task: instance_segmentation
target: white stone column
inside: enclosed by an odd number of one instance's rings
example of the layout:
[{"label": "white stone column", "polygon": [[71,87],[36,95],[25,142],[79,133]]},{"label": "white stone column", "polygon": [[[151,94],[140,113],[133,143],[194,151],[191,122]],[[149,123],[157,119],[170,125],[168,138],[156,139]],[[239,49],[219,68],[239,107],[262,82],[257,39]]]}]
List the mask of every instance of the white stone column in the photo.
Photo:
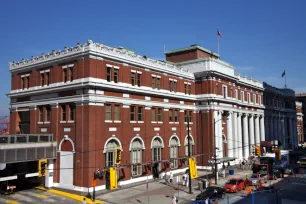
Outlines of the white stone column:
[{"label": "white stone column", "polygon": [[244,149],[243,154],[244,154],[243,156],[244,158],[248,158],[249,156],[249,142],[248,127],[248,114],[245,114],[243,117],[243,151]]},{"label": "white stone column", "polygon": [[255,143],[256,145],[260,145],[260,130],[259,119],[259,115],[256,115],[255,118]]},{"label": "white stone column", "polygon": [[[214,111],[214,126],[215,128],[214,133],[215,131],[214,135],[215,143],[215,148],[218,148],[219,150],[219,140],[218,136],[219,134],[219,130],[218,125],[217,125],[219,121],[218,120],[219,118],[218,111]],[[219,155],[218,153],[217,155]]]},{"label": "white stone column", "polygon": [[294,147],[297,147],[298,145],[298,141],[297,126],[297,120],[295,117],[293,120],[293,131],[294,135],[293,133],[294,143]]},{"label": "white stone column", "polygon": [[260,118],[260,130],[261,134],[260,135],[260,139],[261,141],[265,141],[266,140],[265,137],[265,127],[266,129],[265,124],[265,117],[262,115]]},{"label": "white stone column", "polygon": [[290,136],[289,136],[291,141],[292,147],[291,149],[294,149],[293,140],[293,131],[292,124],[293,126],[292,122],[292,118],[290,116],[289,119],[289,128]]},{"label": "white stone column", "polygon": [[217,122],[218,130],[219,135],[218,135],[219,151],[219,158],[223,158],[224,154],[223,153],[224,149],[223,151],[223,139],[222,122],[223,124],[222,117],[223,111],[219,111],[218,115],[218,119],[219,121]]},{"label": "white stone column", "polygon": [[283,146],[284,148],[285,146],[285,136],[286,138],[285,133],[285,119],[282,115],[281,120],[281,142]]},{"label": "white stone column", "polygon": [[46,172],[45,181],[45,186],[46,188],[50,188],[53,187],[53,177],[54,165],[54,161],[55,160],[51,159],[49,161],[48,159],[48,164]]},{"label": "white stone column", "polygon": [[239,148],[238,150],[239,145],[237,145],[238,137],[238,126],[237,122],[238,124],[237,117],[237,112],[234,112],[232,118],[233,116],[233,149],[234,147],[233,151],[234,157],[238,158],[238,154]]},{"label": "white stone column", "polygon": [[242,140],[243,142],[242,137],[242,121],[241,117],[242,115],[241,113],[237,113],[237,127],[238,137],[237,141],[236,145],[237,144],[238,156],[238,157],[240,161],[243,157],[243,144]]},{"label": "white stone column", "polygon": [[[267,138],[268,141],[269,131],[269,127],[270,125],[269,120],[270,122],[270,117],[269,116],[265,116],[264,122],[263,126],[261,123],[261,127],[264,127],[264,131],[265,139]],[[262,117],[264,117],[263,114]],[[263,135],[262,133],[261,135]]]},{"label": "white stone column", "polygon": [[232,112],[228,112],[227,115],[227,143],[228,153],[228,157],[234,157],[233,149],[234,145],[233,146],[234,140],[233,142],[232,121],[232,114],[233,114]]},{"label": "white stone column", "polygon": [[273,140],[274,136],[273,138],[274,123],[274,118],[272,114],[270,117],[270,125],[269,129],[270,129],[269,135],[269,139],[270,141]]},{"label": "white stone column", "polygon": [[250,114],[249,121],[249,130],[250,128],[249,132],[250,134],[249,136],[250,140],[249,144],[250,154],[254,153],[252,152],[252,148],[254,148],[255,143],[254,128],[254,115],[252,114]]}]

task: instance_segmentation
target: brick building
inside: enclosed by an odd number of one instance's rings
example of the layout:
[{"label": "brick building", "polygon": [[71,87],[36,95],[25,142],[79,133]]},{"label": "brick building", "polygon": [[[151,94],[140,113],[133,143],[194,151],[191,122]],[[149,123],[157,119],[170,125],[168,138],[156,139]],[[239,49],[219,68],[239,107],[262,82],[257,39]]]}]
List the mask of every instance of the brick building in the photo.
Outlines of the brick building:
[{"label": "brick building", "polygon": [[304,119],[306,112],[306,94],[304,93],[300,94],[296,94],[296,98],[297,102],[296,103],[297,112],[298,122],[299,120],[298,129],[298,135],[301,135],[301,137],[299,137],[301,143],[304,143],[305,141],[305,135],[306,121]]},{"label": "brick building", "polygon": [[[218,148],[218,157],[234,157],[239,161],[252,155],[254,145],[273,137],[275,130],[268,131],[264,128],[269,124],[265,118],[264,83],[242,76],[234,72],[233,66],[219,59],[218,55],[197,45],[177,50],[166,52],[166,62],[152,59],[136,54],[132,51],[121,47],[115,48],[89,41],[85,45],[79,44],[75,47],[49,53],[27,60],[9,63],[12,76],[12,91],[7,95],[11,98],[10,111],[11,122],[10,127],[10,134],[39,134],[48,133],[53,134],[57,142],[57,159],[48,161],[50,170],[55,173],[48,175],[48,187],[54,186],[84,191],[91,187],[91,180],[96,169],[114,165],[114,152],[117,147],[122,149],[122,164],[130,164],[117,173],[122,177],[121,185],[145,180],[152,177],[150,165],[140,166],[136,164],[158,160],[161,171],[172,169],[176,172],[184,171],[188,149],[187,120],[190,119],[191,151],[193,155],[204,154],[198,157],[198,168],[208,165],[214,151],[214,146]],[[105,188],[104,180],[98,180],[96,190]],[[283,108],[295,114],[295,105]],[[296,129],[292,128],[288,137],[295,138]],[[280,101],[286,100],[280,97]]]}]

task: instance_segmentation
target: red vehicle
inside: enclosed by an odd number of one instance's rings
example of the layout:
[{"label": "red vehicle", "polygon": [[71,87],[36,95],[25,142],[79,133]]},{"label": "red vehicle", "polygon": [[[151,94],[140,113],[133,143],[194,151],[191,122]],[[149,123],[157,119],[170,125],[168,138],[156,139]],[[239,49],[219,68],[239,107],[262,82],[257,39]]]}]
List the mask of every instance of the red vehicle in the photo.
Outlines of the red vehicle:
[{"label": "red vehicle", "polygon": [[229,180],[225,183],[225,184],[224,188],[226,192],[231,192],[235,193],[244,189],[245,189],[245,187],[244,180],[239,178],[233,178]]}]

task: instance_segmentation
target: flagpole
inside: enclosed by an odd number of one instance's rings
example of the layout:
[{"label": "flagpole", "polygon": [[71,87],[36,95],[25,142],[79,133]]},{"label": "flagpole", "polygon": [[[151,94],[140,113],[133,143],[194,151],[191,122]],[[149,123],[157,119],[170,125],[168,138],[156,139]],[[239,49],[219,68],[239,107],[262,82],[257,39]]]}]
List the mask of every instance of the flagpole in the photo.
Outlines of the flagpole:
[{"label": "flagpole", "polygon": [[220,57],[219,50],[219,37],[217,33],[217,35],[218,47],[218,54]]},{"label": "flagpole", "polygon": [[286,83],[286,71],[285,74],[285,88],[287,88]]}]

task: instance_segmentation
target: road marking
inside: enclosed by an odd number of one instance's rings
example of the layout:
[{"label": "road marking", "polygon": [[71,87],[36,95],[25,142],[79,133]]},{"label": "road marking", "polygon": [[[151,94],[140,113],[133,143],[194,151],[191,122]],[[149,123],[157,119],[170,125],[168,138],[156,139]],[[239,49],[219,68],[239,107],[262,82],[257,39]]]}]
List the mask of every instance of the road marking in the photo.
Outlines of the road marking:
[{"label": "road marking", "polygon": [[7,199],[6,204],[20,204],[18,201],[14,200],[8,200]]},{"label": "road marking", "polygon": [[36,197],[45,199],[49,197],[50,196],[48,196],[41,194],[36,194]]},{"label": "road marking", "polygon": [[306,185],[305,183],[293,183],[291,184],[300,185]]}]

